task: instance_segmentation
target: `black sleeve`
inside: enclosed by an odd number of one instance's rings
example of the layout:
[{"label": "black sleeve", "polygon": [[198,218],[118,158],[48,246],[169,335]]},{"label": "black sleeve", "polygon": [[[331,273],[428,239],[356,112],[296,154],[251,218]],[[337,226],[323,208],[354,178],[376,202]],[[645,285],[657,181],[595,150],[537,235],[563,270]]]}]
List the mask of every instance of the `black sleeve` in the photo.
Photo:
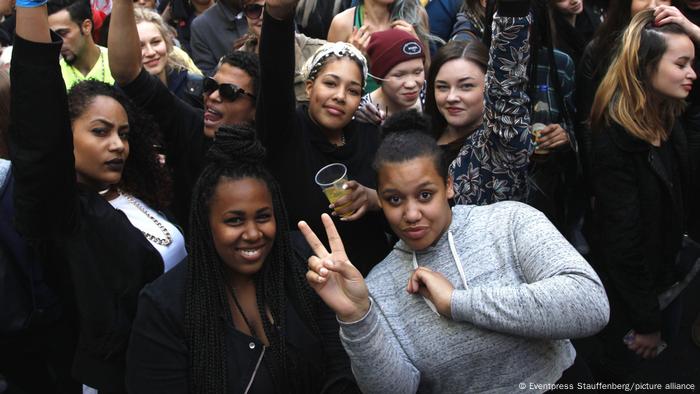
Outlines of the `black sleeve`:
[{"label": "black sleeve", "polygon": [[607,286],[612,286],[620,296],[625,306],[626,313],[635,331],[641,333],[648,333],[659,331],[661,327],[661,314],[654,286],[654,275],[651,269],[651,262],[644,252],[644,225],[640,216],[641,208],[639,197],[638,179],[634,169],[620,150],[615,148],[609,136],[610,130],[604,130],[593,137],[593,174],[592,179],[596,201],[595,206],[601,244],[600,248],[603,255],[604,270],[608,276]]},{"label": "black sleeve", "polygon": [[15,193],[16,225],[19,232],[27,239],[45,238],[52,235],[72,231],[77,224],[78,205],[71,125],[69,119],[66,90],[59,65],[60,50],[62,43],[60,37],[52,33],[52,43],[33,43],[16,36],[11,65],[11,96],[10,149],[15,179]]},{"label": "black sleeve", "polygon": [[143,68],[137,78],[125,85],[120,86],[137,107],[149,113],[157,123],[164,139],[169,162],[180,161],[186,156],[193,154],[198,157],[202,155],[202,147],[206,138],[203,133],[203,115],[202,111],[187,104],[176,96],[156,77],[148,74]]},{"label": "black sleeve", "polygon": [[184,394],[188,392],[188,350],[184,339],[183,316],[176,317],[167,306],[160,304],[147,287],[142,292],[139,298],[137,313],[133,326],[127,354],[126,381],[128,392],[134,394],[143,393]]},{"label": "black sleeve", "polygon": [[204,134],[203,127],[203,112],[187,104],[172,93],[168,89],[157,77],[149,75],[143,68],[137,78],[128,84],[121,87],[131,99],[137,107],[149,113],[154,119],[158,125],[163,138],[166,158],[166,162],[173,173],[173,191],[174,195],[172,208],[178,222],[188,231],[189,209],[192,189],[196,183],[201,169],[204,164],[204,156],[211,142]]},{"label": "black sleeve", "polygon": [[[360,393],[350,367],[350,361],[339,339],[339,325],[334,312],[314,293],[313,297],[316,314],[316,319],[319,329],[324,349],[324,364],[326,368],[326,376],[321,393],[338,393],[343,394]],[[313,255],[313,251],[299,231],[290,231],[290,240],[294,251],[300,263],[305,265],[308,258]]]},{"label": "black sleeve", "polygon": [[261,70],[260,92],[256,112],[256,126],[260,140],[268,151],[268,157],[275,157],[276,153],[289,148],[289,141],[296,139],[294,125],[296,121],[294,85],[295,56],[294,51],[294,24],[292,19],[281,21],[275,19],[265,12],[261,35],[259,51]]},{"label": "black sleeve", "polygon": [[592,45],[588,44],[578,64],[576,73],[575,100],[576,115],[575,119],[574,130],[579,149],[579,153],[582,165],[584,178],[589,185],[592,168],[591,156],[592,152],[591,130],[588,119],[597,87],[594,77],[594,67],[592,49]]},{"label": "black sleeve", "polygon": [[326,371],[326,379],[321,393],[360,393],[360,391],[351,370],[349,358],[340,341],[339,334],[339,325],[337,321],[335,313],[320,300],[317,312],[317,320],[324,347],[324,351]]}]

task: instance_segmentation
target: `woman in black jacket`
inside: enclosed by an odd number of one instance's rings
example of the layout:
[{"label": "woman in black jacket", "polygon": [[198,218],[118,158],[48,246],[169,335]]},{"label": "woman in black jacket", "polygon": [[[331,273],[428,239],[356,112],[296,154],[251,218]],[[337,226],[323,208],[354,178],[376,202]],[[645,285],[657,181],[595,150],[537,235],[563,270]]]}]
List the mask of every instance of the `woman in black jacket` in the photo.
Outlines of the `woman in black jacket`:
[{"label": "woman in black jacket", "polygon": [[178,230],[157,211],[167,204],[167,175],[158,163],[153,147],[153,131],[132,108],[128,100],[113,87],[94,81],[79,83],[66,95],[58,61],[62,39],[49,31],[46,8],[39,3],[31,9],[18,3],[18,26],[12,63],[11,154],[15,179],[16,228],[35,250],[40,261],[45,261],[44,279],[59,298],[67,318],[73,325],[72,333],[56,341],[74,346],[73,377],[79,382],[104,392],[124,392],[125,353],[138,294],[144,285],[163,273],[164,262],[177,262],[185,256],[184,241]]},{"label": "woman in black jacket", "polygon": [[675,263],[684,232],[692,230],[697,223],[693,205],[698,203],[693,175],[698,154],[689,150],[688,140],[692,132],[684,132],[677,120],[696,75],[692,68],[694,53],[693,41],[700,42],[700,28],[687,22],[675,7],[661,7],[637,14],[623,34],[621,44],[596,94],[591,114],[593,133],[593,181],[595,201],[594,212],[597,238],[594,243],[594,261],[604,281],[611,303],[611,322],[601,336],[605,343],[601,379],[621,380],[633,370],[640,358],[654,358],[664,346],[661,342],[672,340],[679,321],[677,301],[664,309],[658,296],[685,274],[676,270]]},{"label": "woman in black jacket", "polygon": [[296,106],[294,92],[294,26],[292,1],[284,1],[289,7],[268,1],[266,5],[259,49],[261,68],[261,85],[256,114],[256,126],[259,136],[269,153],[267,161],[271,172],[280,183],[291,223],[306,219],[314,231],[321,231],[320,214],[329,210],[329,202],[319,186],[314,182],[316,172],[328,164],[339,162],[345,164],[348,170],[347,195],[336,202],[335,218],[343,216],[336,224],[353,260],[363,274],[367,274],[373,265],[382,260],[389,251],[383,217],[379,211],[376,190],[376,175],[370,166],[379,143],[379,129],[374,125],[358,122],[352,119],[361,99],[367,68],[364,56],[349,44],[341,42],[323,45],[307,62],[304,68],[309,103]]},{"label": "woman in black jacket", "polygon": [[347,359],[338,337],[339,328],[333,313],[322,304],[304,281],[304,260],[311,253],[303,241],[292,243],[279,187],[264,166],[265,151],[257,140],[253,128],[240,126],[234,129],[220,129],[207,156],[209,161],[194,188],[188,245],[190,253],[187,261],[146,287],[141,296],[127,357],[127,384],[130,393],[337,393],[356,390]]}]

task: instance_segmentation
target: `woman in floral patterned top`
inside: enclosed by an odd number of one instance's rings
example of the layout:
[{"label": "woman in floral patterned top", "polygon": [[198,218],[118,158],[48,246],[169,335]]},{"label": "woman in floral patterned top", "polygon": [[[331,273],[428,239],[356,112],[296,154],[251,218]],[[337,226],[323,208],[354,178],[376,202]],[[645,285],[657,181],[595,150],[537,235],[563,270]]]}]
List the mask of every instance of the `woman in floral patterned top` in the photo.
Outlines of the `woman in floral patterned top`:
[{"label": "woman in floral patterned top", "polygon": [[518,28],[511,22],[497,26],[500,32],[494,32],[494,38],[487,61],[485,56],[486,50],[480,42],[452,42],[442,48],[435,57],[428,78],[426,112],[432,116],[434,135],[445,149],[447,157],[451,159],[450,172],[454,179],[455,199],[456,204],[470,204],[483,205],[505,200],[524,200],[527,188],[528,159],[534,148],[529,134],[529,99],[525,92],[527,81],[527,66],[529,59],[529,44],[526,30]]}]

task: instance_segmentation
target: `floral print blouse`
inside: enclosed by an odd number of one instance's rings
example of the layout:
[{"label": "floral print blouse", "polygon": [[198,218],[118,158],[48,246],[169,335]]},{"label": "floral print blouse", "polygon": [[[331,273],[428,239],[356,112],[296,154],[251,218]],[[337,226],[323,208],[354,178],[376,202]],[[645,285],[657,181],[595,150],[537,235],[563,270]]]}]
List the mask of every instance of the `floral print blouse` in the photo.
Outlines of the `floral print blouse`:
[{"label": "floral print blouse", "polygon": [[486,76],[484,104],[484,122],[475,132],[468,137],[457,157],[450,165],[450,173],[454,180],[455,200],[456,204],[467,204],[484,205],[506,200],[524,201],[527,193],[528,164],[534,145],[529,133],[529,99],[526,93],[527,83],[527,69],[529,58],[529,28],[531,16],[526,18],[502,17],[494,19],[494,31]]}]

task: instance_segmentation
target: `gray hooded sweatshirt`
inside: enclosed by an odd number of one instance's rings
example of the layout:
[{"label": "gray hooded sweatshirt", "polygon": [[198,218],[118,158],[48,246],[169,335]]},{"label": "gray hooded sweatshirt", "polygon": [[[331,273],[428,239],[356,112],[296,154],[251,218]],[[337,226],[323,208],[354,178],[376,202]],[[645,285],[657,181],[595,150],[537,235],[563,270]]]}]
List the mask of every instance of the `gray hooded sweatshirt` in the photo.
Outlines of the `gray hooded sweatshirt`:
[{"label": "gray hooded sweatshirt", "polygon": [[[443,274],[455,287],[451,302],[451,319],[439,316],[420,295],[407,294],[406,287],[414,267],[412,250],[401,240],[391,253],[371,271],[366,280],[372,304],[367,314],[357,322],[341,323],[341,340],[351,360],[353,371],[363,393],[469,393],[473,392],[514,393],[525,387],[531,392],[545,392],[561,377],[563,371],[572,365],[576,352],[568,339],[593,335],[606,325],[609,317],[609,307],[605,291],[596,273],[546,218],[542,213],[524,204],[513,202],[501,202],[485,206],[455,206],[449,229],[434,246],[416,253],[417,264]],[[458,259],[463,267],[466,288],[457,266]],[[452,236],[457,259],[451,249],[448,233]]]}]

